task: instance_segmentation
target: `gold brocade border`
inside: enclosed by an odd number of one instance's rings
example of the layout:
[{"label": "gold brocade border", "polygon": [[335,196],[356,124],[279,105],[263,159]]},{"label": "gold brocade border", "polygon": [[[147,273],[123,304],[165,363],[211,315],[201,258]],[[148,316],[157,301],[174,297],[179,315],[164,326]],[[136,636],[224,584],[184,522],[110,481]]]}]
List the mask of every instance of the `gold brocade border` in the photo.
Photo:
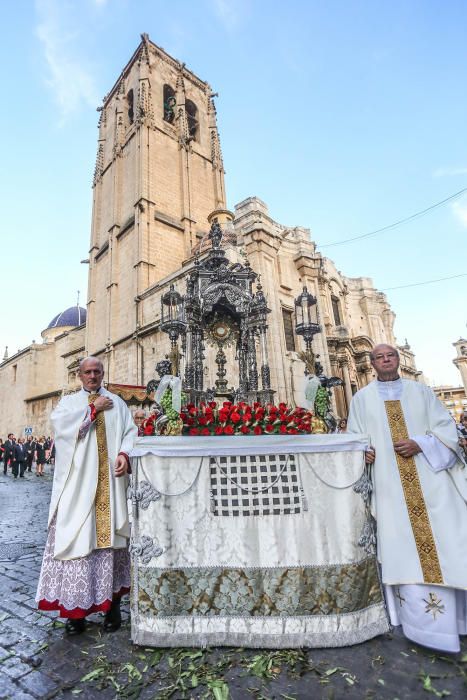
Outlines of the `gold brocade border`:
[{"label": "gold brocade border", "polygon": [[[109,466],[108,457],[104,411],[97,412],[95,421],[98,455],[98,479],[95,500],[96,530],[97,549],[111,547],[111,523],[110,500]],[[98,395],[91,395],[88,402],[91,403],[96,399]]]},{"label": "gold brocade border", "polygon": [[188,614],[192,617],[255,617],[328,616],[354,613],[381,603],[383,595],[380,586],[376,558],[370,557],[357,563],[294,567],[272,567],[268,568],[216,566],[194,567],[175,569],[162,569],[137,563],[132,569],[138,580],[133,590],[137,595],[139,613],[148,618],[184,617]]},{"label": "gold brocade border", "polygon": [[[414,457],[407,458],[395,453],[403,491],[425,583],[443,584],[443,580],[436,547],[431,526],[424,499]],[[399,400],[387,400],[385,405],[389,426],[393,442],[409,439],[404,414]]]}]

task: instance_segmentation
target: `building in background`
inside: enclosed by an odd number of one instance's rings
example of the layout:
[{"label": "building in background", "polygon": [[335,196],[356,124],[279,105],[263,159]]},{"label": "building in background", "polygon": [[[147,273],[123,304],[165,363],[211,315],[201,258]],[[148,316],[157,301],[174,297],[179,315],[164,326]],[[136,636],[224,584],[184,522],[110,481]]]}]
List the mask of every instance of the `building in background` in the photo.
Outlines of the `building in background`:
[{"label": "building in background", "polygon": [[467,394],[467,339],[460,337],[459,340],[454,343],[453,344],[456,350],[457,355],[453,362],[458,369],[461,375],[461,379],[463,384],[464,390]]},{"label": "building in background", "polygon": [[436,395],[456,421],[458,423],[461,415],[465,412],[467,412],[467,393],[464,387],[441,386],[437,386],[432,388]]},{"label": "building in background", "polygon": [[20,437],[26,427],[32,427],[35,435],[50,435],[49,414],[58,401],[64,390],[73,391],[81,386],[76,374],[79,360],[85,354],[85,336],[86,310],[76,304],[55,316],[41,334],[43,343],[33,341],[31,345],[10,357],[5,357],[0,367],[0,437],[12,431]]},{"label": "building in background", "polygon": [[[8,410],[0,408],[0,435],[32,425],[35,433],[49,432],[48,415],[61,394],[77,387],[76,371],[79,358],[89,353],[102,358],[107,380],[124,398],[137,402],[145,396],[141,389],[154,375],[154,366],[169,350],[169,338],[159,330],[161,297],[171,284],[183,294],[190,269],[207,253],[210,224],[217,220],[223,231],[222,244],[231,263],[248,264],[259,276],[271,313],[268,351],[271,380],[278,401],[303,404],[304,366],[298,356],[303,340],[295,335],[294,301],[305,285],[316,298],[319,320],[323,332],[314,337],[314,347],[327,375],[340,376],[344,386],[335,389],[337,415],[346,416],[352,395],[373,378],[369,354],[376,343],[396,344],[393,331],[395,315],[382,292],[375,289],[369,277],[347,278],[330,259],[323,257],[308,228],[286,226],[273,220],[265,203],[255,196],[236,204],[234,213],[227,211],[223,162],[212,88],[145,36],[101,106],[94,181],[86,324],[80,322],[45,335],[41,345],[34,344],[0,364],[0,395],[12,397]],[[419,379],[410,345],[400,346],[402,376]],[[206,347],[206,385],[213,386],[215,378],[214,348]],[[233,361],[226,365],[228,384],[236,384]]]}]

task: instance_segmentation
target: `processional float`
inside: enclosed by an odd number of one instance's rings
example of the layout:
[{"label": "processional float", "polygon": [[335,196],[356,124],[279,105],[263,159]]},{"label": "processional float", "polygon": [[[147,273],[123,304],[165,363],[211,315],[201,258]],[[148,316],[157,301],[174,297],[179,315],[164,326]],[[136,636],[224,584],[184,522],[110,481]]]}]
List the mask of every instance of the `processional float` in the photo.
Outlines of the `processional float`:
[{"label": "processional float", "polygon": [[[265,405],[273,403],[275,391],[271,386],[271,375],[268,356],[269,310],[259,275],[250,267],[249,261],[230,263],[221,245],[223,233],[219,223],[214,222],[209,233],[211,247],[202,261],[197,258],[187,277],[185,295],[180,294],[173,285],[161,296],[161,311],[160,330],[169,335],[171,346],[169,354],[155,366],[160,378],[152,379],[147,386],[148,396],[156,391],[163,376],[169,373],[182,379],[184,395],[188,403],[198,406],[202,403],[230,401],[235,404],[242,402]],[[295,299],[296,334],[303,337],[306,348],[297,354],[305,365],[305,375],[307,382],[306,394],[308,406],[324,423],[328,431],[336,426],[331,410],[331,387],[342,384],[342,379],[325,377],[318,355],[314,355],[312,347],[313,337],[321,331],[318,316],[316,299],[304,285],[302,293]],[[215,348],[216,379],[212,387],[205,386],[206,346]],[[238,377],[238,386],[228,386],[226,348],[235,348],[235,366],[233,374]],[[161,418],[164,412],[163,407],[157,406]],[[166,421],[158,424],[163,433]]]}]

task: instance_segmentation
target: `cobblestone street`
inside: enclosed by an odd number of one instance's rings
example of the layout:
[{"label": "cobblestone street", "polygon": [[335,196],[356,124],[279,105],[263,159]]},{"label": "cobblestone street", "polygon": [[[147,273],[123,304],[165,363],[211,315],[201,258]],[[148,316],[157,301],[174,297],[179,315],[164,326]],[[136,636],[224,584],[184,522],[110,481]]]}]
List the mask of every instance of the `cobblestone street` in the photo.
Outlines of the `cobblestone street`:
[{"label": "cobblestone street", "polygon": [[127,603],[124,607],[124,626],[115,634],[105,634],[101,628],[102,616],[91,616],[87,631],[78,638],[64,639],[63,623],[57,620],[55,614],[37,612],[34,599],[46,531],[46,524],[51,485],[50,473],[41,479],[27,472],[24,480],[0,475],[0,509],[2,526],[0,540],[0,699],[67,698],[212,698],[216,700],[318,698],[329,700],[344,697],[352,699],[441,697],[464,698],[467,692],[467,645],[464,639],[462,654],[451,656],[438,655],[408,642],[398,634],[384,636],[352,648],[320,650],[265,652],[258,650],[173,650],[144,649],[131,646]]}]

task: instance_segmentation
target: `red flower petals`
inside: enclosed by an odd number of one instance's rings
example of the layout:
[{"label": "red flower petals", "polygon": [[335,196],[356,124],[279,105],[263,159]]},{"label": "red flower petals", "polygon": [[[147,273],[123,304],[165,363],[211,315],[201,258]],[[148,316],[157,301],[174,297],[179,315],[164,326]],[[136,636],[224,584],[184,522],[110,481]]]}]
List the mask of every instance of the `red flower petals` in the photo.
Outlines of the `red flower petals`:
[{"label": "red flower petals", "polygon": [[312,413],[301,407],[291,408],[282,402],[277,405],[270,404],[264,406],[257,402],[250,405],[245,402],[241,401],[236,404],[226,401],[219,407],[212,401],[208,403],[201,402],[198,407],[191,403],[182,409],[181,415],[184,426],[183,433],[191,436],[196,435],[208,436],[213,435],[241,435],[308,434],[312,432]]}]

